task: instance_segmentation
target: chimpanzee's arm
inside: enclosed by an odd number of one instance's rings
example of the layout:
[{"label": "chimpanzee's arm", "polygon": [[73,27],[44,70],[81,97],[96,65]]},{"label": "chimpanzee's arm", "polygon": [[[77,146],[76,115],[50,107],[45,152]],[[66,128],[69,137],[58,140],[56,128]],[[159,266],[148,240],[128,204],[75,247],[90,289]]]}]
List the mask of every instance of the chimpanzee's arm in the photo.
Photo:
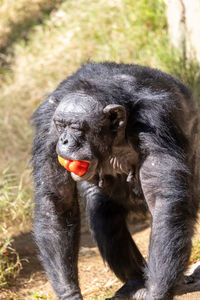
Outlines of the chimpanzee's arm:
[{"label": "chimpanzee's arm", "polygon": [[[144,287],[144,268],[146,263],[131,236],[127,228],[126,221],[127,212],[125,208],[107,195],[96,186],[87,182],[82,182],[80,187],[84,197],[85,197],[87,204],[87,213],[92,234],[99,248],[101,254],[103,258],[108,264],[117,277],[126,283],[115,295],[112,299],[126,299],[132,296],[139,289]],[[109,189],[113,189],[112,185]]]},{"label": "chimpanzee's arm", "polygon": [[141,183],[144,195],[152,215],[152,226],[147,273],[147,293],[146,300],[169,300],[173,298],[175,285],[179,282],[187,265],[191,248],[191,239],[193,232],[193,227],[196,215],[190,198],[189,181],[189,172],[184,159],[174,151],[175,155],[158,152],[150,153],[143,163],[140,172]]},{"label": "chimpanzee's arm", "polygon": [[40,256],[48,276],[60,300],[68,299],[73,300],[82,299],[78,283],[78,278],[77,263],[79,243],[79,209],[77,200],[75,187],[72,182],[68,181],[65,189],[67,194],[64,196],[58,193],[56,194],[54,189],[48,183],[48,176],[52,174],[47,174],[46,179],[44,176],[40,185],[36,186],[36,198],[34,232],[35,238],[40,250]]}]

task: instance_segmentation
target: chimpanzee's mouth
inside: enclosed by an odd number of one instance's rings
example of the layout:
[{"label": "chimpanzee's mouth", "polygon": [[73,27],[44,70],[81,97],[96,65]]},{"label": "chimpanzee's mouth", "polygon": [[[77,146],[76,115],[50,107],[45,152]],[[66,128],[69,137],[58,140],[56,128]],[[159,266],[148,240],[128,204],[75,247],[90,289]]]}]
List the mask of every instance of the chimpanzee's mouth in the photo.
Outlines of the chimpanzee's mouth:
[{"label": "chimpanzee's mouth", "polygon": [[65,159],[58,155],[58,160],[61,165],[66,169],[71,172],[75,173],[76,175],[81,176],[85,175],[87,171],[90,164],[90,162],[88,161],[75,160]]}]

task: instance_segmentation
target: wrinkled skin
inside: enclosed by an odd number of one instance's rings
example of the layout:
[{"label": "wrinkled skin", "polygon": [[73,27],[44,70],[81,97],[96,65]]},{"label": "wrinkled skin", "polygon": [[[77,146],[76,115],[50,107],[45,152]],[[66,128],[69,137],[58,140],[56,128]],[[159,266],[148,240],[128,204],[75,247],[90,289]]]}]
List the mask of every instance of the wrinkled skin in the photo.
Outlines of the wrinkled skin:
[{"label": "wrinkled skin", "polygon": [[[36,129],[33,150],[33,160],[35,187],[35,213],[34,232],[45,270],[59,299],[82,300],[78,279],[77,260],[79,247],[80,221],[78,199],[78,188],[86,202],[87,214],[92,234],[103,258],[124,285],[112,299],[173,300],[177,283],[183,281],[183,273],[187,266],[191,249],[191,240],[197,215],[199,191],[199,145],[199,124],[197,108],[188,89],[176,79],[160,71],[141,66],[109,63],[88,63],[60,84],[56,90],[45,100],[33,115],[33,122]],[[147,207],[152,217],[152,226],[148,262],[145,261],[127,229],[126,220],[128,213],[140,209]],[[58,155],[66,159],[87,161],[91,164],[83,177],[67,171],[58,163]]]}]

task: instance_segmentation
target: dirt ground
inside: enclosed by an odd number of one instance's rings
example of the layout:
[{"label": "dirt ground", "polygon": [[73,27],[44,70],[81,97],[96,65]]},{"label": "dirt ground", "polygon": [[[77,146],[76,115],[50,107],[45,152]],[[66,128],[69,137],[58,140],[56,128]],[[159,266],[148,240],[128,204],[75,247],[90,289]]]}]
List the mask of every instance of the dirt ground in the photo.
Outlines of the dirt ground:
[{"label": "dirt ground", "polygon": [[[45,274],[41,265],[37,258],[37,249],[34,243],[31,232],[27,232],[18,235],[14,237],[14,245],[21,258],[23,261],[23,268],[18,278],[13,286],[8,290],[1,291],[0,296],[0,300],[32,300],[36,299],[47,300],[55,300],[57,299],[51,287],[46,278]],[[81,245],[79,261],[79,276],[82,293],[85,300],[102,300],[112,295],[121,285],[120,281],[116,279],[114,275],[103,262],[93,241],[89,233],[86,232],[81,235]],[[145,258],[147,258],[150,228],[147,222],[146,223],[135,225],[130,228],[133,237],[138,246]],[[196,292],[174,298],[177,300],[200,300],[200,292]],[[200,239],[200,225],[199,223],[194,239]]]}]

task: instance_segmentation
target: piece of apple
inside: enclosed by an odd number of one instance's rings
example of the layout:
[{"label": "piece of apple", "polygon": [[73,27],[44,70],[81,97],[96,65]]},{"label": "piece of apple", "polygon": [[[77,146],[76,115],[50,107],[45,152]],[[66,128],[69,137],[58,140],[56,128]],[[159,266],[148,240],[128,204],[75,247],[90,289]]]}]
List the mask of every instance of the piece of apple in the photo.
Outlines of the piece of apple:
[{"label": "piece of apple", "polygon": [[74,173],[79,176],[83,176],[87,171],[89,166],[89,162],[86,161],[74,160],[65,159],[59,156],[58,155],[58,160],[61,165],[69,171]]}]

